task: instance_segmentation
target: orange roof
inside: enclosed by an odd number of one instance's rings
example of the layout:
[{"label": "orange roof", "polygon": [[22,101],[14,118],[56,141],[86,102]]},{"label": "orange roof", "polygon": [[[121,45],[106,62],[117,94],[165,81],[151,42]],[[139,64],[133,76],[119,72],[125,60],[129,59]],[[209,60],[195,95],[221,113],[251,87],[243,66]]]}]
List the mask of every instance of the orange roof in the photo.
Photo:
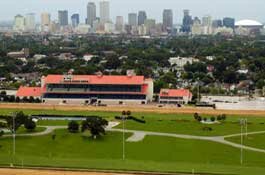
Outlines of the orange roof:
[{"label": "orange roof", "polygon": [[43,94],[42,93],[41,87],[25,87],[21,86],[18,90],[16,94],[16,96],[21,97],[31,97],[29,96],[35,97],[39,97]]},{"label": "orange roof", "polygon": [[161,89],[160,94],[161,97],[181,97],[186,96],[191,97],[192,95],[192,93],[187,89]]},{"label": "orange roof", "polygon": [[45,77],[45,84],[54,84],[69,83],[93,84],[100,84],[104,85],[108,84],[127,85],[140,85],[144,84],[144,76],[116,76],[102,75],[104,76],[96,75],[73,75],[68,77],[71,79],[66,79],[67,75],[47,75],[49,76]]}]

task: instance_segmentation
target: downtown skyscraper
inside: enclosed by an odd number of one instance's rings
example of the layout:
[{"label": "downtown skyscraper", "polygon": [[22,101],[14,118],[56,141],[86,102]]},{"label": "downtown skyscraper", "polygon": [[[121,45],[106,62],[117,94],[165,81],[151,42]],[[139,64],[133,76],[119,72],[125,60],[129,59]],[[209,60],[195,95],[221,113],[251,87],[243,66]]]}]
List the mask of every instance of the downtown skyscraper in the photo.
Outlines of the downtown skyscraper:
[{"label": "downtown skyscraper", "polygon": [[101,23],[105,23],[110,22],[110,8],[109,1],[107,1],[103,0],[105,1],[100,1],[100,21]]},{"label": "downtown skyscraper", "polygon": [[147,19],[147,16],[145,11],[139,11],[138,16],[138,25],[140,25],[144,24],[146,19]]},{"label": "downtown skyscraper", "polygon": [[89,24],[92,28],[93,24],[93,23],[96,19],[96,6],[94,2],[89,2],[87,5],[87,13],[86,24]]},{"label": "downtown skyscraper", "polygon": [[64,11],[58,11],[58,17],[59,25],[62,26],[67,26],[68,24],[68,11],[66,10],[62,10]]},{"label": "downtown skyscraper", "polygon": [[135,13],[129,13],[128,16],[128,24],[131,26],[137,26],[138,25],[137,22],[137,14]]},{"label": "downtown skyscraper", "polygon": [[173,26],[173,11],[170,9],[165,9],[163,12],[163,29],[164,31],[168,30],[172,30]]}]

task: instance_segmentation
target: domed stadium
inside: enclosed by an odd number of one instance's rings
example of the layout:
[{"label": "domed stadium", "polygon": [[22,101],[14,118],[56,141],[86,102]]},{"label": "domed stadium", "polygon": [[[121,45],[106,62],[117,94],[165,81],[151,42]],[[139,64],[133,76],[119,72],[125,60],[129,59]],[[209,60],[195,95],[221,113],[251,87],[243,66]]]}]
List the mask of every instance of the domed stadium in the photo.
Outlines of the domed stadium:
[{"label": "domed stadium", "polygon": [[249,35],[254,34],[252,35],[260,34],[260,33],[264,26],[262,23],[258,22],[259,21],[244,19],[246,20],[241,20],[236,22],[235,25],[235,33],[239,35]]},{"label": "domed stadium", "polygon": [[238,26],[245,27],[263,27],[263,24],[257,21],[253,20],[239,20],[241,21],[237,21],[235,24],[236,27],[240,27]]}]

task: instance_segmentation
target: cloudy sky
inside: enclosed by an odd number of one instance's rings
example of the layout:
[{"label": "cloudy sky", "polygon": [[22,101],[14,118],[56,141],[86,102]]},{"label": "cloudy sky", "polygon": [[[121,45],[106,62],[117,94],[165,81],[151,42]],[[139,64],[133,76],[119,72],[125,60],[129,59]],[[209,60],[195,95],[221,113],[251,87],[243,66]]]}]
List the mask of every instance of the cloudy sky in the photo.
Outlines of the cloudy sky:
[{"label": "cloudy sky", "polygon": [[[225,16],[230,16],[234,17],[238,20],[243,19],[251,19],[258,20],[265,23],[265,0],[110,0],[110,5],[111,15],[112,19],[115,19],[115,16],[120,15],[124,16],[127,21],[127,14],[130,12],[136,12],[139,10],[146,10],[148,18],[154,18],[159,21],[161,21],[163,9],[168,8],[172,9],[174,13],[174,23],[179,23],[182,18],[182,9],[190,9],[192,16],[196,16],[201,17],[209,14],[213,16],[213,18],[221,18]],[[79,13],[81,16],[81,20],[84,21],[86,12],[86,5],[89,0],[0,0],[0,21],[7,20],[12,20],[16,14],[36,13],[37,17],[36,16],[37,21],[41,21],[39,16],[41,12],[46,11],[51,13],[53,19],[57,19],[57,11],[60,10],[67,9],[70,15],[73,13]],[[99,4],[97,3],[101,0],[91,0],[96,3],[98,9]]]}]

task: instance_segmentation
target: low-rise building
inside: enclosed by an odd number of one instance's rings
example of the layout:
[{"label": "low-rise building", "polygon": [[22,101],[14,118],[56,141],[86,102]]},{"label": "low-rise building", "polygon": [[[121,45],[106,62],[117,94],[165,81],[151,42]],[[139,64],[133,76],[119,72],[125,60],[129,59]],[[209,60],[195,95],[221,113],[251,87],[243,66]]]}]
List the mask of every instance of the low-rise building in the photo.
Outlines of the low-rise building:
[{"label": "low-rise building", "polygon": [[42,88],[40,87],[27,87],[21,86],[18,90],[16,94],[16,97],[19,97],[20,99],[32,97],[36,99],[41,99],[42,95]]},{"label": "low-rise building", "polygon": [[192,93],[187,89],[161,89],[159,96],[159,103],[164,104],[188,104],[192,99]]},{"label": "low-rise building", "polygon": [[194,64],[192,63],[197,62],[200,60],[190,57],[170,57],[172,58],[168,58],[170,59],[168,60],[171,66],[178,70],[183,70],[185,65],[189,63],[190,64]]}]

